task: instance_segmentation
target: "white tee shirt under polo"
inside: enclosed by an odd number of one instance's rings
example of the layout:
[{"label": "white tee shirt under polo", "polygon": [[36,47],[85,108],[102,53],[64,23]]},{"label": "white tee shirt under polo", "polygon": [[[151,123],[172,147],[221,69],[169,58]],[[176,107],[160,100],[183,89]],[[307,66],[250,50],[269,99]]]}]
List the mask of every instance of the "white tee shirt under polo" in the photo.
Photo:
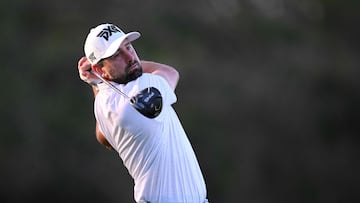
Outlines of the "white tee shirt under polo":
[{"label": "white tee shirt under polo", "polygon": [[174,92],[165,80],[161,77],[156,75],[144,73],[141,77],[124,85],[113,83],[119,89],[130,97],[148,87],[154,87],[159,90],[163,98],[163,105],[161,113],[155,118],[151,119],[144,116],[131,106],[128,100],[112,89],[105,84],[99,84],[99,92],[96,97],[94,106],[95,116],[101,131],[112,146],[118,153],[129,173],[134,178],[134,197],[136,202],[142,201],[154,203],[174,203],[178,202],[195,203],[201,203],[205,201],[206,197],[206,186],[196,157],[191,145],[176,113],[171,105],[176,102],[177,98]]}]

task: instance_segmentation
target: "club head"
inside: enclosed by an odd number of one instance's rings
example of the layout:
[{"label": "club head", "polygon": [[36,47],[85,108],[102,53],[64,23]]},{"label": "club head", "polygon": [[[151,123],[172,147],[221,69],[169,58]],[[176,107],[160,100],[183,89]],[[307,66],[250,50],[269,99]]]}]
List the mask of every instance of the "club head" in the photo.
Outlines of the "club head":
[{"label": "club head", "polygon": [[138,93],[130,99],[130,104],[138,111],[143,115],[149,118],[154,118],[158,116],[161,112],[162,108],[162,98],[161,94],[157,88],[153,87],[149,87],[144,89]]}]

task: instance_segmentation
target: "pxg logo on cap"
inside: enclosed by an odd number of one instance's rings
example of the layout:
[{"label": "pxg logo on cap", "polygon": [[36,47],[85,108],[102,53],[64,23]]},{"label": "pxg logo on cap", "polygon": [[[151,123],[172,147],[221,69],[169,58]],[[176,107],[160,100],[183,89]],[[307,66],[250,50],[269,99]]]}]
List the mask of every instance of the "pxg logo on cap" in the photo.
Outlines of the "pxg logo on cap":
[{"label": "pxg logo on cap", "polygon": [[112,36],[112,33],[121,32],[122,34],[122,31],[114,25],[110,25],[108,26],[102,30],[100,32],[97,36],[97,37],[101,37],[105,39],[107,41],[110,39],[108,38]]},{"label": "pxg logo on cap", "polygon": [[132,32],[125,34],[121,29],[116,26],[112,24],[102,24],[91,30],[86,39],[84,48],[85,54],[88,59],[92,65],[96,64],[102,59],[112,56],[116,51],[124,40],[128,39],[132,41],[140,37],[140,33],[136,32]]}]

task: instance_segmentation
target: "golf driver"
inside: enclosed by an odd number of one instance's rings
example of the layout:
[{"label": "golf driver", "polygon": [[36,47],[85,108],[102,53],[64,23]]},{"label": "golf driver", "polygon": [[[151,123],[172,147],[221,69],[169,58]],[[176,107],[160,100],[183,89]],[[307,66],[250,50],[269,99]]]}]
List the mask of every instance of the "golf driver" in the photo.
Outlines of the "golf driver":
[{"label": "golf driver", "polygon": [[100,76],[97,72],[93,71],[90,72],[95,75],[98,78],[104,83],[121,95],[127,99],[129,99],[131,105],[139,112],[143,115],[149,118],[154,118],[158,116],[161,112],[162,108],[162,98],[161,94],[157,88],[153,87],[149,87],[144,89],[131,98],[115,86]]}]

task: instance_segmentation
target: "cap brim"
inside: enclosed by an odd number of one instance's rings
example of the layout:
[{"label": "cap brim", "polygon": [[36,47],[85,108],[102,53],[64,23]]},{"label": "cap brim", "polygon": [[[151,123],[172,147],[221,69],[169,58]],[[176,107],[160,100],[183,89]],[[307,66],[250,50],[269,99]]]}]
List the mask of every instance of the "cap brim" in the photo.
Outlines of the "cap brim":
[{"label": "cap brim", "polygon": [[103,58],[101,59],[107,58],[111,56],[118,50],[120,46],[126,38],[127,39],[131,42],[139,38],[140,37],[140,33],[138,32],[131,32],[124,35],[118,39],[115,40],[109,47],[101,58]]}]

